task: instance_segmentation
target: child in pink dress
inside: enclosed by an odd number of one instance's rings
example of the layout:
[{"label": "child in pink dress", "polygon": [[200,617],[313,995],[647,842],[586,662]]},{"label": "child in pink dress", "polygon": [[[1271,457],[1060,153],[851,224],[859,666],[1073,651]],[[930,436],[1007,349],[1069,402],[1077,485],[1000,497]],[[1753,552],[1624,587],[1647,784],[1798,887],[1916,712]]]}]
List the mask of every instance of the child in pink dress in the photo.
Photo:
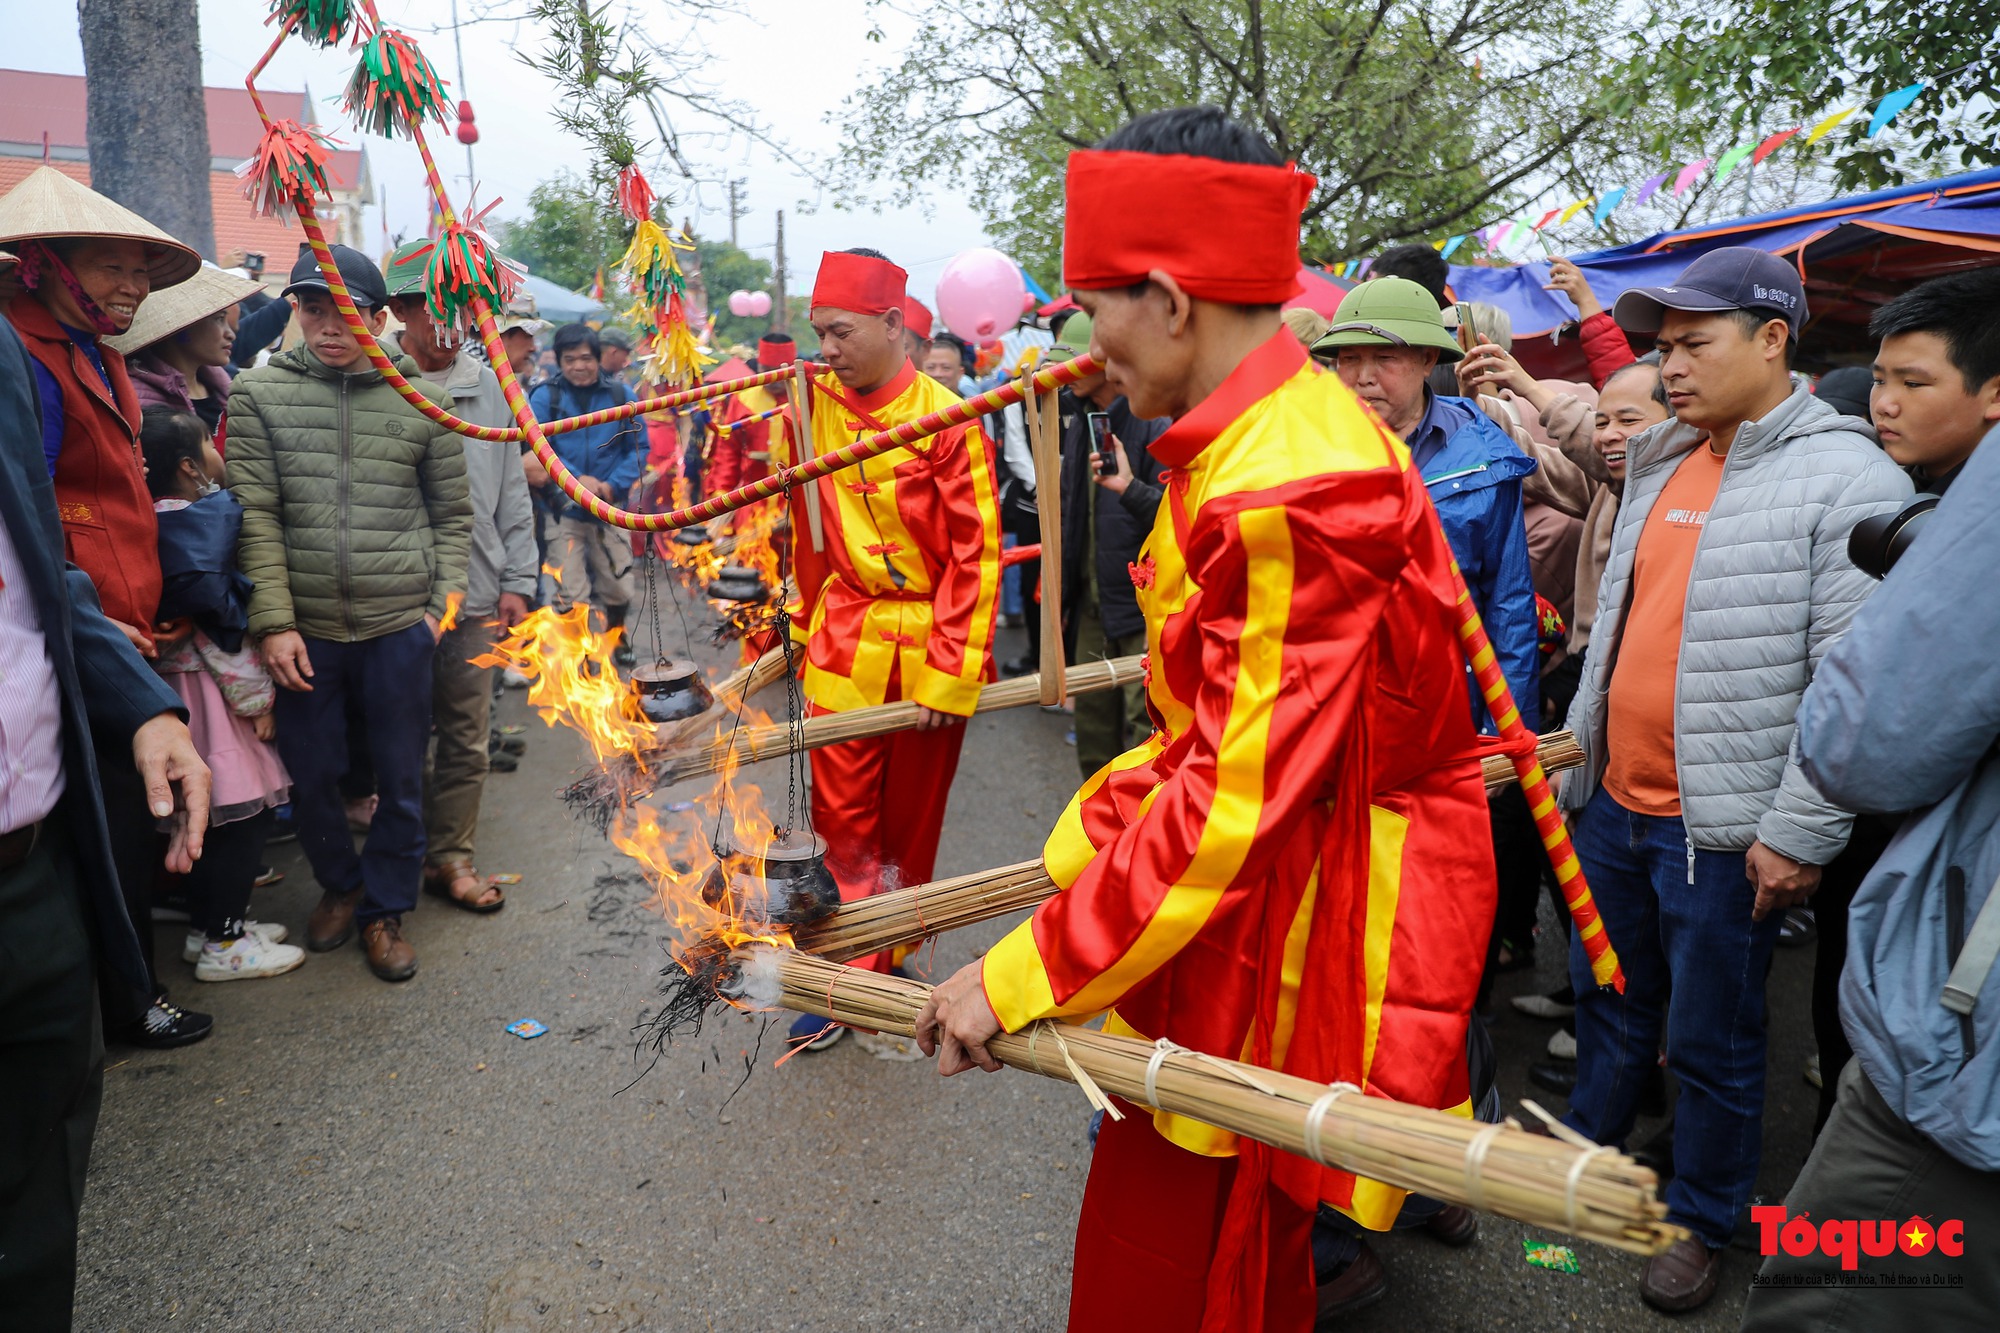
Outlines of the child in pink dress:
[{"label": "child in pink dress", "polygon": [[195,415],[157,406],[145,410],[141,439],[160,526],[163,569],[170,570],[161,616],[173,622],[158,635],[158,669],[186,706],[192,741],[212,772],[211,816],[204,854],[186,880],[192,922],[183,957],[195,964],[197,981],[223,981],[280,975],[301,965],[305,951],[284,943],[284,926],[247,920],[249,900],[278,808],[289,798],[290,779],[272,742],[274,686],[254,646],[241,633],[240,576],[234,569],[234,531],[241,513],[220,483],[224,467],[204,423]]}]

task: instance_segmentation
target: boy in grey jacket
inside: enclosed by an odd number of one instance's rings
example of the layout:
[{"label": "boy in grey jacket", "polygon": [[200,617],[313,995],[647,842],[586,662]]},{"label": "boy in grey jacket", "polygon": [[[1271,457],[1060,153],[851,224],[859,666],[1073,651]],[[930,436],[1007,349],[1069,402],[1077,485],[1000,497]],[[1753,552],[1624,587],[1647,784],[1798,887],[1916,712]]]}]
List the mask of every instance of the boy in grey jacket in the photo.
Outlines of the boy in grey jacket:
[{"label": "boy in grey jacket", "polygon": [[1803,899],[1846,840],[1850,818],[1812,789],[1791,754],[1796,709],[1820,658],[1868,593],[1871,582],[1847,560],[1852,525],[1905,499],[1910,483],[1877,449],[1865,423],[1841,416],[1794,383],[1787,367],[1806,308],[1800,279],[1786,262],[1759,251],[1728,247],[1698,258],[1672,286],[1625,292],[1614,312],[1623,328],[1655,335],[1673,419],[1633,439],[1589,656],[1569,720],[1586,752],[1585,768],[1568,776],[1562,800],[1577,816],[1575,846],[1629,983],[1625,995],[1596,990],[1580,947],[1572,943],[1579,1069],[1567,1122],[1596,1141],[1620,1145],[1632,1130],[1639,1093],[1663,1043],[1680,1085],[1667,1216],[1695,1234],[1646,1266],[1640,1295],[1663,1310],[1695,1309],[1713,1295],[1720,1259],[1758,1175],[1766,1045],[1764,977],[1784,907]]}]

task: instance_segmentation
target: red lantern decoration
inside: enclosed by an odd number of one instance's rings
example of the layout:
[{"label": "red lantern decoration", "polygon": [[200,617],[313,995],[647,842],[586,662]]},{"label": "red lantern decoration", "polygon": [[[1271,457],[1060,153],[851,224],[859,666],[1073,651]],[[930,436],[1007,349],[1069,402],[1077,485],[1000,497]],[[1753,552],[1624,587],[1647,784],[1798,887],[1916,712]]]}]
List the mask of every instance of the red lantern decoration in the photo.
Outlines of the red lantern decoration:
[{"label": "red lantern decoration", "polygon": [[462,144],[469,146],[477,143],[479,139],[479,131],[475,123],[473,107],[469,100],[460,100],[457,108],[459,121],[456,131],[457,140]]}]

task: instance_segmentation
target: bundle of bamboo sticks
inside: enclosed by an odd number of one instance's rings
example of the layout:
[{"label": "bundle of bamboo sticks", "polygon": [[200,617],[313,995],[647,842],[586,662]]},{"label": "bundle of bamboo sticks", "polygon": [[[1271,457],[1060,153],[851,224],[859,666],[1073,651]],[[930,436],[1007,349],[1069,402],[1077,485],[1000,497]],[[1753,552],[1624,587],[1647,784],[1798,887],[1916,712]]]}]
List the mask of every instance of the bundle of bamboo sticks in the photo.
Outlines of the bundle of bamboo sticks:
[{"label": "bundle of bamboo sticks", "polygon": [[[926,938],[1038,905],[1057,890],[1040,861],[1036,860],[924,883],[843,904],[829,915],[794,934],[797,947],[829,961],[843,962],[894,946],[917,943]],[[1544,765],[1551,769],[1574,767],[1582,758],[1571,733],[1561,732],[1545,737],[1540,751]],[[1489,791],[1515,781],[1514,771],[1503,755],[1484,761],[1484,778]]]},{"label": "bundle of bamboo sticks", "polygon": [[[647,757],[658,768],[663,786],[790,752],[795,731],[801,732],[803,750],[916,728],[919,715],[917,703],[906,700],[808,718],[797,728],[788,723],[775,723],[725,732],[682,752]],[[1066,672],[1066,686],[1072,694],[1112,689],[1141,680],[1143,668],[1140,655],[1081,665]],[[983,712],[1037,703],[1040,697],[1039,676],[1029,675],[983,686],[974,711]],[[689,727],[701,719],[689,719],[673,727]]]},{"label": "bundle of bamboo sticks", "polygon": [[[1172,1112],[1371,1179],[1640,1254],[1659,1254],[1687,1232],[1665,1221],[1655,1173],[1612,1149],[1526,1133],[1512,1122],[1490,1125],[1200,1053],[1050,1022],[1039,1022],[1017,1034],[1003,1034],[989,1043],[988,1050],[1006,1065],[1074,1082],[1099,1101],[1106,1092],[1141,1106]],[[854,969],[787,949],[759,948],[739,953],[744,1003],[817,1015],[863,1029],[911,1037],[930,988],[916,981]]]}]

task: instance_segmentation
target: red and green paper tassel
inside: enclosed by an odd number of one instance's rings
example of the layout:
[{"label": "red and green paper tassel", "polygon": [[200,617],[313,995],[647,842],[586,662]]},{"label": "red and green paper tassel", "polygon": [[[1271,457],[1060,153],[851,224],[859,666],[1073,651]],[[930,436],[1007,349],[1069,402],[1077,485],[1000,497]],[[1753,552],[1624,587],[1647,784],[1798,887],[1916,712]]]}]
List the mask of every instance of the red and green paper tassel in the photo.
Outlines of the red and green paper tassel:
[{"label": "red and green paper tassel", "polygon": [[417,128],[427,119],[445,125],[447,100],[445,86],[411,38],[394,29],[382,29],[369,38],[345,93],[345,108],[364,131],[388,137],[413,137]]},{"label": "red and green paper tassel", "polygon": [[312,46],[330,47],[336,45],[346,35],[354,21],[353,0],[272,0],[271,21],[281,23],[290,21],[294,24],[293,31]]},{"label": "red and green paper tassel", "polygon": [[656,201],[654,191],[637,165],[628,164],[620,168],[616,179],[615,192],[618,205],[626,218],[635,223],[645,221],[651,217]]},{"label": "red and green paper tassel", "polygon": [[317,126],[302,126],[295,120],[279,119],[266,126],[255,155],[235,170],[246,180],[245,195],[261,215],[277,217],[288,223],[298,218],[298,201],[331,197],[326,174],[327,153],[336,144]]},{"label": "red and green paper tassel", "polygon": [[502,255],[484,231],[473,225],[454,222],[434,241],[426,269],[425,286],[427,307],[434,320],[451,327],[472,328],[474,301],[483,296],[492,310],[499,311],[514,296],[525,270]]}]

